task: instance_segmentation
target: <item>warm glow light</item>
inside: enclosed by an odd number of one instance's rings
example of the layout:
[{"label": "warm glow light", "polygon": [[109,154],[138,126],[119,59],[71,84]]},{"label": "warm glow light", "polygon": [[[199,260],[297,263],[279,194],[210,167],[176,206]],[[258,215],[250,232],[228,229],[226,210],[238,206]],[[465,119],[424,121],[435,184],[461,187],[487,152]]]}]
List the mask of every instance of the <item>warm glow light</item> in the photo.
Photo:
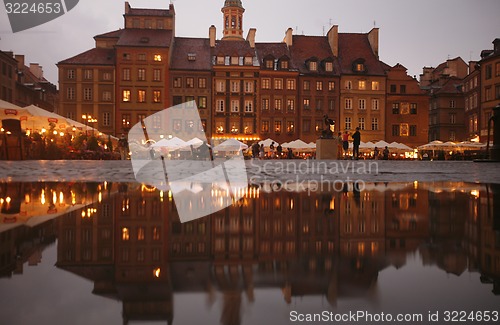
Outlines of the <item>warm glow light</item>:
[{"label": "warm glow light", "polygon": [[479,191],[477,190],[473,190],[469,193],[476,198],[479,198]]},{"label": "warm glow light", "polygon": [[57,135],[58,133],[55,129],[53,132],[54,135]]},{"label": "warm glow light", "polygon": [[57,203],[57,194],[54,190],[53,192],[52,201],[54,205]]},{"label": "warm glow light", "polygon": [[102,194],[100,191],[98,194],[98,202],[101,203],[102,201]]},{"label": "warm glow light", "polygon": [[59,203],[61,206],[64,202],[64,195],[62,191],[60,191],[59,196]]},{"label": "warm glow light", "polygon": [[30,195],[29,194],[25,194],[25,202],[26,204],[30,203]]},{"label": "warm glow light", "polygon": [[9,197],[8,197],[5,199],[6,203],[10,203],[11,202],[11,198]]},{"label": "warm glow light", "polygon": [[46,202],[45,196],[45,192],[44,189],[42,189],[40,203],[41,201],[41,203],[43,206]]},{"label": "warm glow light", "polygon": [[85,211],[82,210],[81,217],[84,218],[85,218],[86,214]]},{"label": "warm glow light", "polygon": [[76,196],[74,192],[72,191],[71,190],[72,205],[75,205],[76,203]]},{"label": "warm glow light", "polygon": [[161,269],[159,268],[157,268],[153,270],[153,273],[156,278],[159,278],[160,277]]},{"label": "warm glow light", "polygon": [[43,127],[41,130],[41,133],[45,133],[46,131],[45,127],[44,129]]}]

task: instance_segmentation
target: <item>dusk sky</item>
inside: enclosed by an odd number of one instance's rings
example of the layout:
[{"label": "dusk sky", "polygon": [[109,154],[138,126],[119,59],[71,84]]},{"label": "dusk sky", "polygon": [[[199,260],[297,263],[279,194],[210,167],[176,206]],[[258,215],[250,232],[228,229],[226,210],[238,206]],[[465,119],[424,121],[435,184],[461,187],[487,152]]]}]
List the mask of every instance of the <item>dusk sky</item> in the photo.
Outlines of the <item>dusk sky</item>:
[{"label": "dusk sky", "polygon": [[[333,25],[338,25],[340,33],[365,33],[375,26],[380,28],[379,51],[380,59],[391,66],[400,63],[408,68],[408,74],[419,76],[424,66],[436,66],[449,58],[462,57],[465,61],[478,60],[482,50],[493,48],[492,41],[500,36],[500,0],[427,0],[413,1],[391,0],[360,0],[356,1],[334,0],[242,0],[245,11],[243,23],[245,37],[249,28],[257,28],[256,42],[281,42],[288,27],[293,28],[295,34],[322,35]],[[0,7],[0,49],[26,55],[26,63],[35,62],[43,66],[45,77],[54,84],[58,84],[56,63],[94,47],[93,36],[115,30],[123,27],[124,0],[80,0],[77,6],[63,16],[45,24],[22,32],[12,33],[5,8]],[[174,4],[176,12],[176,36],[208,38],[208,27],[213,24],[217,27],[217,39],[222,37],[222,15],[220,10],[225,0],[175,0]],[[169,0],[129,0],[132,8],[168,8]]]}]

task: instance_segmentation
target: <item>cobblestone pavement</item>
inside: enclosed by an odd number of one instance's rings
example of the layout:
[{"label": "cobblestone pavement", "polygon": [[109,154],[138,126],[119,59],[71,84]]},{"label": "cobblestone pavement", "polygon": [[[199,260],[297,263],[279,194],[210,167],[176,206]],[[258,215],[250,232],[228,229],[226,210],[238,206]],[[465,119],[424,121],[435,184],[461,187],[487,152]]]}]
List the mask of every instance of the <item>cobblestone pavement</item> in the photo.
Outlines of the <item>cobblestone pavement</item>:
[{"label": "cobblestone pavement", "polygon": [[[253,183],[260,183],[268,181],[293,182],[311,181],[324,182],[339,180],[362,180],[368,182],[402,182],[417,181],[422,182],[445,181],[457,181],[487,183],[500,183],[500,163],[481,163],[457,161],[350,161],[306,160],[246,160],[248,178]],[[73,160],[69,161],[0,161],[0,182],[11,181],[28,182],[35,181],[92,181],[135,182],[131,161],[94,161]],[[190,164],[185,164],[185,172],[189,173]]]}]

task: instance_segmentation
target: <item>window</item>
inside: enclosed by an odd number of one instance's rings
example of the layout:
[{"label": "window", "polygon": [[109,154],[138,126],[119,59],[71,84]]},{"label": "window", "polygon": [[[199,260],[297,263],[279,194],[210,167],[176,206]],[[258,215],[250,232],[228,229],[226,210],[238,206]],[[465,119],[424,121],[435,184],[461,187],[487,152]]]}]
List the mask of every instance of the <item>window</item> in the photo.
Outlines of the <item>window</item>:
[{"label": "window", "polygon": [[84,72],[84,79],[89,80],[91,80],[93,77],[93,71],[90,69],[85,69]]},{"label": "window", "polygon": [[130,69],[128,68],[124,68],[122,71],[122,79],[125,81],[130,81]]},{"label": "window", "polygon": [[154,54],[153,59],[155,60],[153,61],[160,62],[162,61],[162,57],[161,54]]},{"label": "window", "polygon": [[500,76],[500,62],[497,62],[495,65],[495,75],[496,77]]},{"label": "window", "polygon": [[317,99],[316,102],[316,110],[321,110],[322,108],[322,101],[321,99]]},{"label": "window", "polygon": [[379,100],[377,99],[372,99],[372,110],[379,110]]},{"label": "window", "polygon": [[67,78],[70,79],[74,79],[76,78],[76,74],[74,69],[71,69],[67,70]]},{"label": "window", "polygon": [[139,68],[138,71],[138,81],[145,81],[146,79],[146,70],[143,68]]},{"label": "window", "polygon": [[207,79],[205,78],[198,78],[198,88],[203,89],[205,89],[207,86]]},{"label": "window", "polygon": [[[131,115],[129,114],[122,114],[122,127],[127,129],[130,128],[131,120]],[[122,208],[125,209],[125,208],[126,207]],[[127,205],[128,207],[128,204]]]},{"label": "window", "polygon": [[406,85],[400,85],[400,92],[401,94],[405,94],[406,92]]},{"label": "window", "polygon": [[455,108],[455,100],[450,100],[449,104],[449,108]]},{"label": "window", "polygon": [[194,88],[194,78],[192,77],[187,77],[186,80],[186,88]]},{"label": "window", "polygon": [[84,97],[83,99],[87,101],[93,100],[92,99],[92,88],[84,88]]},{"label": "window", "polygon": [[333,62],[325,62],[325,71],[330,72],[334,71],[333,70]]},{"label": "window", "polygon": [[364,65],[363,63],[357,63],[355,66],[355,71],[360,72],[364,71],[365,70]]},{"label": "window", "polygon": [[390,91],[391,93],[395,93],[397,88],[396,85],[392,84],[390,86]]},{"label": "window", "polygon": [[144,90],[138,90],[138,96],[137,101],[141,103],[142,103],[146,102],[146,91]]},{"label": "window", "polygon": [[495,88],[495,99],[500,99],[500,85],[496,85]]},{"label": "window", "polygon": [[274,80],[274,89],[279,90],[283,89],[283,79],[277,78],[275,79]]},{"label": "window", "polygon": [[102,117],[102,125],[105,126],[111,126],[111,113],[109,112],[103,112]]},{"label": "window", "polygon": [[131,91],[129,90],[123,90],[122,93],[122,101],[125,102],[130,102],[131,100]]},{"label": "window", "polygon": [[290,111],[294,111],[295,107],[295,100],[293,99],[287,99],[287,110]]},{"label": "window", "polygon": [[412,136],[417,136],[417,126],[415,125],[410,125],[409,131],[409,135]]},{"label": "window", "polygon": [[244,57],[244,65],[252,65],[253,63],[253,57],[249,56],[245,56],[247,57]]},{"label": "window", "polygon": [[366,100],[364,99],[359,99],[359,110],[365,110],[366,108]]},{"label": "window", "polygon": [[365,90],[366,88],[366,81],[362,80],[359,80],[358,83],[358,89],[361,90]]},{"label": "window", "polygon": [[153,101],[154,103],[158,103],[161,102],[161,91],[159,90],[154,90],[153,93]]},{"label": "window", "polygon": [[231,100],[231,112],[235,113],[239,112],[239,100]]},{"label": "window", "polygon": [[375,131],[378,130],[379,126],[378,118],[372,118],[372,127],[371,129]]},{"label": "window", "polygon": [[276,99],[275,100],[274,107],[276,111],[281,111],[282,109],[282,99],[278,99],[280,98]]},{"label": "window", "polygon": [[349,89],[348,90],[352,89],[352,81],[349,80],[345,82],[345,89]]},{"label": "window", "polygon": [[288,61],[284,60],[283,60],[281,61],[280,62],[280,69],[284,70],[288,69]]},{"label": "window", "polygon": [[70,100],[71,100],[75,99],[75,88],[71,87],[68,87],[67,90],[67,99]]},{"label": "window", "polygon": [[266,79],[262,79],[262,86],[261,84],[262,89],[270,89],[270,79],[264,78]]},{"label": "window", "polygon": [[335,88],[335,82],[333,81],[329,81],[328,84],[328,89],[329,91],[333,91]]},{"label": "window", "polygon": [[131,54],[129,53],[123,53],[123,60],[127,60],[125,61],[131,60]]},{"label": "window", "polygon": [[280,122],[279,120],[274,122],[274,130],[276,134],[280,134],[281,132],[282,125],[281,120]]},{"label": "window", "polygon": [[405,137],[409,136],[409,125],[406,123],[402,123],[400,126],[400,136]]},{"label": "window", "polygon": [[268,69],[273,69],[274,67],[274,60],[270,59],[266,59],[268,60],[265,60],[265,67]]},{"label": "window", "polygon": [[225,107],[224,103],[225,104],[224,100],[219,99],[217,100],[216,101],[216,112],[224,112],[225,108],[224,105]]},{"label": "window", "polygon": [[488,80],[492,78],[492,65],[490,64],[485,67],[485,79]]},{"label": "window", "polygon": [[225,57],[223,56],[218,56],[216,59],[217,66],[218,65],[224,65],[225,63]]},{"label": "window", "polygon": [[146,54],[142,53],[140,54],[138,54],[138,61],[146,61]]},{"label": "window", "polygon": [[[490,101],[492,98],[492,92],[491,87],[486,87],[485,90],[485,101]],[[451,100],[450,103],[451,105]]]},{"label": "window", "polygon": [[392,114],[399,114],[399,103],[393,103],[392,106]]},{"label": "window", "polygon": [[317,71],[317,62],[315,61],[310,61],[309,64],[309,70],[312,71]]},{"label": "window", "polygon": [[328,102],[328,110],[333,111],[335,108],[335,100],[333,99],[329,99]]},{"label": "window", "polygon": [[405,115],[409,114],[410,112],[410,107],[409,103],[405,102],[402,102],[400,105],[400,114]]},{"label": "window", "polygon": [[316,90],[318,91],[322,91],[323,89],[323,82],[321,81],[317,81],[316,84]]},{"label": "window", "polygon": [[311,121],[309,120],[303,120],[302,126],[303,130],[303,132],[308,133],[310,132],[311,126]]},{"label": "window", "polygon": [[269,131],[269,126],[270,128],[269,121],[265,120],[267,121],[262,121],[261,129],[262,133],[268,133]]},{"label": "window", "polygon": [[347,110],[351,110],[352,108],[352,99],[350,98],[346,98],[345,101],[345,109]]},{"label": "window", "polygon": [[201,97],[198,97],[198,108],[203,109],[207,108],[207,97],[203,96],[199,96]]},{"label": "window", "polygon": [[245,100],[245,113],[252,113],[253,111],[253,101],[251,100]]},{"label": "window", "polygon": [[395,124],[393,125],[392,126],[392,136],[399,136],[400,134],[400,128],[399,124]]},{"label": "window", "polygon": [[253,81],[245,81],[244,84],[244,89],[245,93],[253,93],[254,88],[254,84]]},{"label": "window", "polygon": [[263,98],[262,101],[262,110],[268,110],[269,108],[269,99],[267,98]]},{"label": "window", "polygon": [[231,65],[239,65],[239,57],[235,56],[231,57]]},{"label": "window", "polygon": [[153,81],[161,81],[161,69],[154,69],[153,72]]},{"label": "window", "polygon": [[287,90],[295,90],[295,80],[293,79],[287,79]]},{"label": "window", "polygon": [[217,80],[216,83],[216,91],[219,92],[225,92],[226,86],[226,84],[224,80]]},{"label": "window", "polygon": [[451,113],[450,115],[449,113],[450,120],[450,124],[456,124],[456,115],[455,113]]},{"label": "window", "polygon": [[289,135],[290,134],[294,133],[294,122],[292,121],[287,121],[286,124],[286,131]]},{"label": "window", "polygon": [[379,90],[380,86],[379,88],[379,82],[377,81],[372,81],[372,90]]},{"label": "window", "polygon": [[352,118],[350,117],[346,117],[345,120],[345,127],[343,127],[347,130],[350,130],[352,127]]},{"label": "window", "polygon": [[410,106],[410,114],[414,114],[413,115],[417,114],[417,103],[411,103]]},{"label": "window", "polygon": [[122,240],[124,241],[128,241],[130,238],[130,232],[129,228],[123,227],[122,230]]},{"label": "window", "polygon": [[310,109],[310,99],[303,99],[303,109],[306,110]]},{"label": "window", "polygon": [[102,94],[102,101],[104,101],[108,102],[112,100],[112,95],[111,91],[103,91]]},{"label": "window", "polygon": [[361,130],[365,130],[365,119],[364,117],[360,117],[359,119],[358,117],[358,126],[360,129]]},{"label": "window", "polygon": [[310,90],[310,81],[306,80],[303,82],[303,90],[308,90],[306,91]]}]

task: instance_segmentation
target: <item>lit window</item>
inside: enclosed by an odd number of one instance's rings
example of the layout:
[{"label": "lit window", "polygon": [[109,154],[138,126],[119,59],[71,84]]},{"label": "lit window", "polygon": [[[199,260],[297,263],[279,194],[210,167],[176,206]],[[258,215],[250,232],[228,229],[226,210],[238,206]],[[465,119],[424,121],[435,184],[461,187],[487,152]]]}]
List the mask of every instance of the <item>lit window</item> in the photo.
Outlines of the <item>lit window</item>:
[{"label": "lit window", "polygon": [[316,84],[316,90],[318,91],[322,91],[323,89],[323,82],[321,81],[317,81]]},{"label": "lit window", "polygon": [[280,68],[284,70],[287,69],[288,69],[288,61],[284,60],[280,62]]},{"label": "lit window", "polygon": [[153,102],[157,103],[160,102],[161,102],[161,91],[159,90],[154,90],[153,93]]},{"label": "lit window", "polygon": [[379,90],[379,82],[377,81],[372,81],[372,90]]},{"label": "lit window", "polygon": [[130,102],[131,98],[131,94],[130,90],[123,90],[122,95],[122,101],[125,102]]},{"label": "lit window", "polygon": [[287,79],[287,90],[295,90],[295,80],[293,79]]},{"label": "lit window", "polygon": [[67,78],[70,79],[75,79],[76,74],[74,69],[69,69],[71,70],[67,70]]},{"label": "lit window", "polygon": [[279,90],[283,89],[283,79],[277,78],[275,79],[274,80],[274,89]]},{"label": "lit window", "polygon": [[146,91],[144,90],[138,90],[138,102],[142,103],[146,102]]},{"label": "lit window", "polygon": [[231,100],[231,112],[235,113],[239,112],[239,100]]},{"label": "lit window", "polygon": [[245,112],[250,113],[248,112],[253,112],[253,101],[251,100],[246,100],[245,103]]},{"label": "lit window", "polygon": [[154,61],[161,62],[162,60],[162,55],[158,54],[155,54],[154,57]]},{"label": "lit window", "polygon": [[130,232],[128,228],[124,227],[123,229],[122,227],[122,240],[124,241],[128,241],[130,238]]},{"label": "lit window", "polygon": [[317,71],[317,62],[315,61],[310,61],[309,64],[309,70],[312,71]]},{"label": "lit window", "polygon": [[325,70],[329,72],[332,72],[333,70],[333,62],[326,62],[325,65]]},{"label": "lit window", "polygon": [[265,67],[268,69],[273,69],[274,67],[274,60],[270,59],[269,59],[265,61]]},{"label": "lit window", "polygon": [[138,71],[138,81],[145,81],[146,79],[146,70],[143,68],[139,68]]},{"label": "lit window", "polygon": [[366,81],[362,80],[359,80],[358,83],[358,89],[361,90],[365,90],[366,88]]},{"label": "lit window", "polygon": [[335,82],[333,81],[329,81],[328,84],[328,89],[329,91],[333,91],[335,88]]}]

